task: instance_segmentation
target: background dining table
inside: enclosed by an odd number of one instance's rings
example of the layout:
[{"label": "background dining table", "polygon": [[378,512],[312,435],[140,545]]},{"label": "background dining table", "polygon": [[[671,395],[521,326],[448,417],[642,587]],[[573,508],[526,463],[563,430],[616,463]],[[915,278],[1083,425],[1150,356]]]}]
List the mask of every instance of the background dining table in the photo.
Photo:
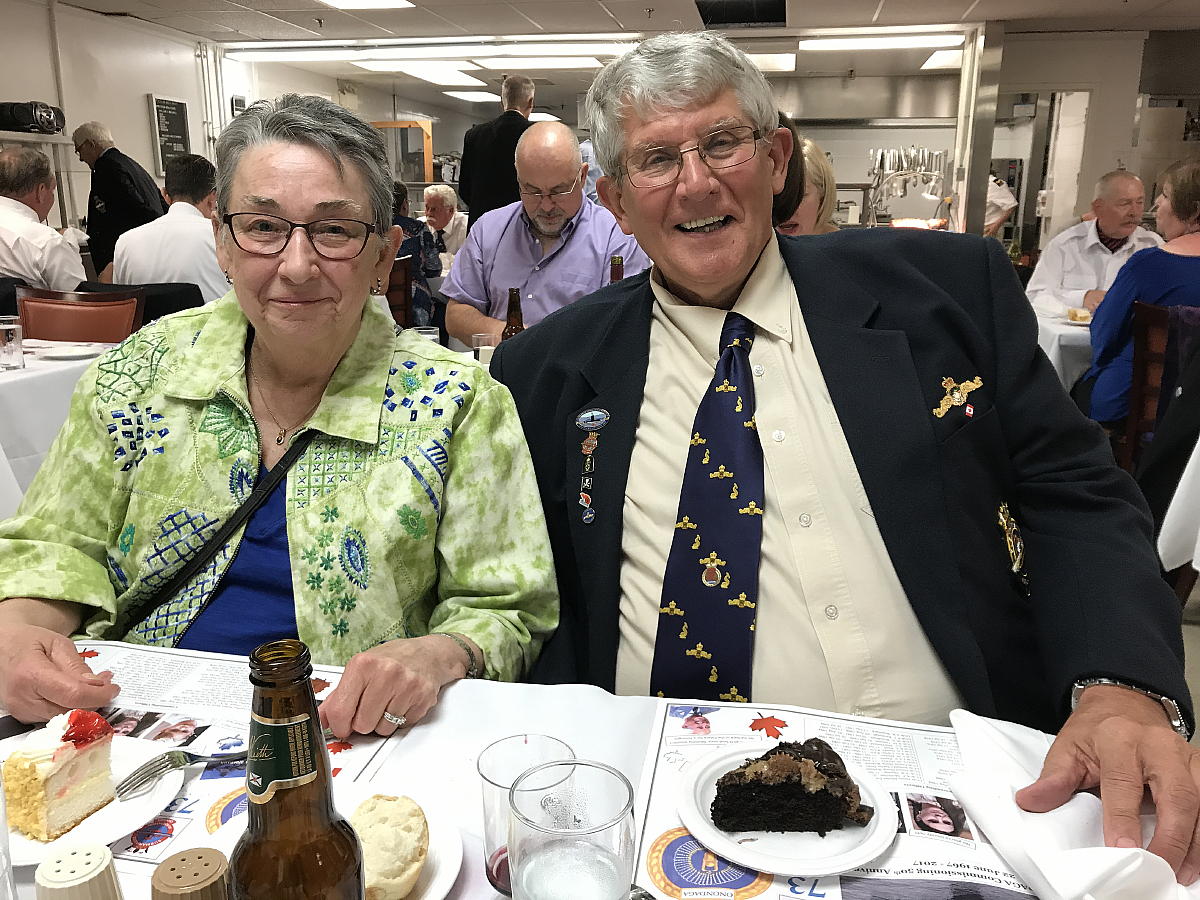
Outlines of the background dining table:
[{"label": "background dining table", "polygon": [[1042,317],[1038,315],[1038,344],[1045,353],[1065,387],[1069,390],[1090,366],[1091,360],[1090,328],[1085,324],[1074,324],[1063,318]]}]

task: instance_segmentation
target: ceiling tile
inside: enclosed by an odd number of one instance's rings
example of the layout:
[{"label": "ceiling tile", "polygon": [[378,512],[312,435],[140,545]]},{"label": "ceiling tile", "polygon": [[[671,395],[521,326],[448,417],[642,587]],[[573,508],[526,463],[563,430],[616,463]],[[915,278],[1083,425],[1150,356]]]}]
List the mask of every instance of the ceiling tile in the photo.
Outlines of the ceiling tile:
[{"label": "ceiling tile", "polygon": [[879,0],[840,0],[836,3],[831,3],[824,0],[788,0],[787,11],[788,26],[792,28],[819,28],[869,25],[879,4]]},{"label": "ceiling tile", "polygon": [[[1042,19],[1045,25],[1052,27],[1057,19],[1119,17],[1127,29],[1140,29],[1144,27],[1139,18],[1162,4],[1162,0],[1089,0],[1085,3],[1075,2],[1064,2],[1048,4],[1043,0],[980,0],[979,4],[969,13],[972,21],[1020,19]],[[1191,0],[1194,13],[1196,0]],[[891,4],[897,0],[888,0]]]},{"label": "ceiling tile", "polygon": [[208,22],[212,22],[258,38],[275,40],[296,39],[316,39],[320,36],[312,29],[303,28],[292,23],[277,19],[265,14],[249,11],[232,13],[201,13],[197,16]]},{"label": "ceiling tile", "polygon": [[84,0],[78,4],[82,8],[103,14],[119,14],[123,13],[133,16],[143,18],[150,14],[154,14],[160,11],[157,6],[138,0]]},{"label": "ceiling tile", "polygon": [[528,19],[507,3],[494,2],[486,4],[435,4],[428,7],[448,21],[475,34],[525,34],[537,31],[537,27]]},{"label": "ceiling tile", "polygon": [[236,0],[240,6],[253,10],[273,13],[277,11],[297,11],[320,10],[331,10],[330,6],[317,0]]},{"label": "ceiling tile", "polygon": [[473,35],[481,32],[462,28],[449,22],[436,13],[425,9],[411,8],[409,9],[379,11],[361,10],[355,11],[356,17],[385,28],[394,35],[402,37],[419,37],[465,35]]},{"label": "ceiling tile", "polygon": [[181,15],[153,19],[154,24],[179,30],[191,34],[198,35],[202,33],[219,32],[225,34],[224,40],[232,39],[233,31],[210,22],[202,20],[196,17]]},{"label": "ceiling tile", "polygon": [[160,13],[149,16],[153,18],[163,18],[167,16],[181,14],[190,14],[198,12],[228,12],[233,13],[244,12],[244,8],[227,0],[153,0],[153,6],[160,8]]},{"label": "ceiling tile", "polygon": [[[611,12],[625,30],[638,31],[646,30],[659,31],[688,30],[703,29],[704,25],[692,0],[657,0],[652,5],[644,0],[601,0],[606,8]],[[647,6],[654,9],[653,15],[648,18],[646,12]]]},{"label": "ceiling tile", "polygon": [[550,32],[570,33],[579,32],[611,32],[619,27],[617,22],[607,14],[602,6],[594,0],[586,0],[586,2],[518,2],[509,4],[514,8],[537,23],[543,29]]},{"label": "ceiling tile", "polygon": [[[300,11],[277,11],[272,13],[273,16],[301,27],[315,31],[323,39],[346,39],[375,38],[388,36],[392,33],[386,29],[362,20],[350,14],[327,7],[322,10]],[[315,23],[317,18],[321,18],[322,26]]]}]

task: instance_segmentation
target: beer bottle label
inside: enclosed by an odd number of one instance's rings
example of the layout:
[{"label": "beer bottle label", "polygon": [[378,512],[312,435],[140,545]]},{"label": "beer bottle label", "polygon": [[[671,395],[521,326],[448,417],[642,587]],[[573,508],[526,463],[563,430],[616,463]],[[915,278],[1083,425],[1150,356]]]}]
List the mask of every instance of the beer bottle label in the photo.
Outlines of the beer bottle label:
[{"label": "beer bottle label", "polygon": [[267,803],[278,790],[291,788],[310,783],[318,777],[315,755],[323,750],[319,735],[311,716],[305,715],[282,719],[271,719],[252,714],[246,781],[247,791],[250,801],[257,804]]}]

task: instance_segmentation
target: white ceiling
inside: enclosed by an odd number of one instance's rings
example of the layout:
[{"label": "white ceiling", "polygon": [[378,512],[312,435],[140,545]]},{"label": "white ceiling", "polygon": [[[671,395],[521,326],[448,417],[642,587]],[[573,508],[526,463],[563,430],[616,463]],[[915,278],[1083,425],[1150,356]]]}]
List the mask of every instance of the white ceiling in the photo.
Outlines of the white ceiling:
[{"label": "white ceiling", "polygon": [[[218,43],[265,41],[342,41],[394,38],[620,32],[651,33],[704,27],[692,0],[475,0],[414,0],[414,9],[341,11],[315,0],[71,0],[71,4],[105,14],[132,16]],[[748,48],[760,52],[795,51],[794,33],[800,29],[939,24],[1003,20],[1008,31],[1115,30],[1166,30],[1200,28],[1200,0],[836,0],[787,0],[787,29],[737,29],[726,32]],[[444,96],[440,87],[403,74],[365,72],[349,63],[291,63],[297,67],[374,86],[416,101],[484,116],[494,114],[490,105],[471,104]],[[915,70],[928,55],[928,51],[903,51],[886,58],[877,54],[800,53],[797,74],[841,74],[852,68],[862,75]],[[586,90],[593,74],[587,71],[529,72],[539,80],[537,107],[574,121],[576,96]],[[483,71],[471,73],[483,80],[497,83],[502,73]]]}]

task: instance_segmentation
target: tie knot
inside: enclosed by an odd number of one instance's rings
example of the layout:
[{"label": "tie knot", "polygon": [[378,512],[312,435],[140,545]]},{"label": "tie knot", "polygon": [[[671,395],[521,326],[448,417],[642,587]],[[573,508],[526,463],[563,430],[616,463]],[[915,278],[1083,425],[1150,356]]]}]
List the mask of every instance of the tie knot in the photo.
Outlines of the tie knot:
[{"label": "tie knot", "polygon": [[731,311],[727,315],[723,326],[720,343],[720,350],[722,354],[732,346],[738,346],[749,352],[754,339],[754,326],[752,322],[740,314]]}]

